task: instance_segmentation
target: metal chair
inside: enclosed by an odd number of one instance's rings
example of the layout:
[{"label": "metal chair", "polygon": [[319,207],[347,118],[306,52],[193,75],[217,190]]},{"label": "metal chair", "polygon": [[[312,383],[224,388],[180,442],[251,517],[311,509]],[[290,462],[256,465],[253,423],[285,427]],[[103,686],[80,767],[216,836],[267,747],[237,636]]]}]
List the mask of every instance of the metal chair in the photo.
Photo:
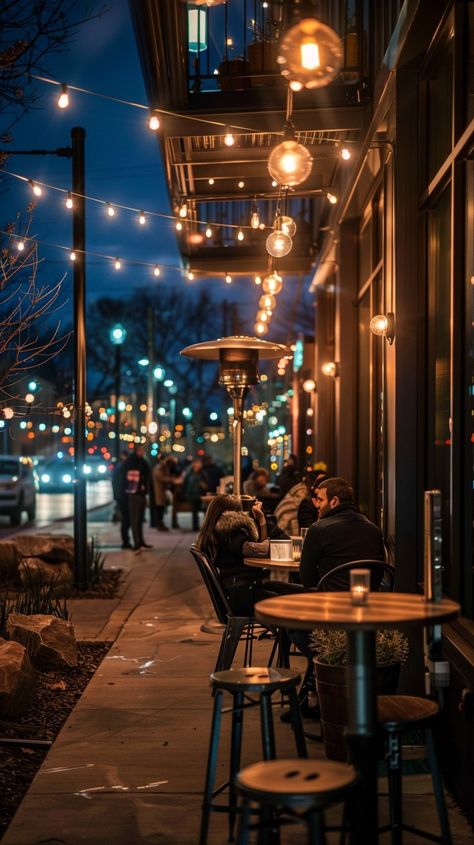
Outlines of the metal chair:
[{"label": "metal chair", "polygon": [[350,561],[335,567],[323,575],[314,590],[315,592],[328,591],[327,582],[335,576],[347,574],[347,585],[341,589],[349,589],[349,574],[352,569],[362,568],[369,569],[371,573],[371,591],[386,591],[393,592],[394,586],[395,568],[382,561],[370,559],[356,560]]},{"label": "metal chair", "polygon": [[193,544],[189,549],[196,562],[212,603],[218,621],[225,626],[222,636],[220,647],[214,671],[220,671],[230,669],[238,644],[245,633],[245,643],[244,666],[251,666],[252,652],[252,644],[255,621],[254,617],[246,617],[236,616],[233,612],[227,597],[223,589],[217,570],[202,551]]}]

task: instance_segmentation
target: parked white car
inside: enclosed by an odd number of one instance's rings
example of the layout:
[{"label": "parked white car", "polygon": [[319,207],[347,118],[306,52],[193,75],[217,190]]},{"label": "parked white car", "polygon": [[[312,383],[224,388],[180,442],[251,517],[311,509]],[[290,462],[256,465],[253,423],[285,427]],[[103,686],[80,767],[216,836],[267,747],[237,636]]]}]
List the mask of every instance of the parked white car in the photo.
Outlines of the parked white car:
[{"label": "parked white car", "polygon": [[18,456],[0,455],[0,515],[9,515],[12,526],[20,524],[23,511],[26,511],[29,520],[34,520],[36,513],[36,495],[38,484],[32,460],[27,457]]}]

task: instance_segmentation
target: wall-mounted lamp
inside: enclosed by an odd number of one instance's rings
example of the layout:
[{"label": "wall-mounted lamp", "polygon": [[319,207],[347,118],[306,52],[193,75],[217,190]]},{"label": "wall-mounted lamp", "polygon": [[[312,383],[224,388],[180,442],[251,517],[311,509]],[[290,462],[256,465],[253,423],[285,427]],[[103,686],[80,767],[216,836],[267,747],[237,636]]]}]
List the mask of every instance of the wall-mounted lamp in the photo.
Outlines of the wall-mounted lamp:
[{"label": "wall-mounted lamp", "polygon": [[375,315],[370,321],[370,331],[374,334],[380,336],[384,336],[390,345],[393,343],[395,335],[395,316],[393,312],[387,312],[387,315]]},{"label": "wall-mounted lamp", "polygon": [[321,371],[324,375],[335,378],[339,376],[339,362],[325,362],[321,367]]}]

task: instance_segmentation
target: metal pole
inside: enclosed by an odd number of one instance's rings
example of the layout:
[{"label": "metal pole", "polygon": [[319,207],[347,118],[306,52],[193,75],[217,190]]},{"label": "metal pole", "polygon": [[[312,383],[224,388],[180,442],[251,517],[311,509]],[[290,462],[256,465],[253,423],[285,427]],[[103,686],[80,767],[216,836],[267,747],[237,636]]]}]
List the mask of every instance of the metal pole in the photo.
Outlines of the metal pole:
[{"label": "metal pole", "polygon": [[118,462],[120,454],[120,414],[119,401],[121,386],[121,344],[116,344],[115,347],[115,423],[114,427],[115,435],[115,456]]},{"label": "metal pole", "polygon": [[86,453],[85,429],[86,375],[85,304],[85,287],[86,281],[85,262],[85,131],[82,127],[74,127],[71,132],[72,144],[73,235],[73,248],[76,254],[73,271],[74,331],[74,453],[75,473],[74,496],[74,575],[76,587],[86,589],[88,578],[86,477],[83,471]]},{"label": "metal pole", "polygon": [[240,496],[242,492],[241,485],[241,457],[242,435],[242,428],[244,401],[248,388],[245,386],[228,387],[228,391],[233,401],[233,465],[234,477],[233,492],[235,496]]},{"label": "metal pole", "polygon": [[153,370],[155,366],[154,322],[153,308],[150,304],[147,309],[147,353],[149,362],[147,372],[147,403],[146,420],[147,430],[156,413],[155,408],[154,383]]}]

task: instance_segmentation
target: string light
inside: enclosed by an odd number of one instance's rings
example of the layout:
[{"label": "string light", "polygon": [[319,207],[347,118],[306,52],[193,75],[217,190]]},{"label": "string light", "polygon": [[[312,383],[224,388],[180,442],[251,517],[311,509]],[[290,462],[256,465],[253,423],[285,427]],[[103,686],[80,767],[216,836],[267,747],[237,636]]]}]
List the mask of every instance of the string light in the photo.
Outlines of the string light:
[{"label": "string light", "polygon": [[111,204],[110,203],[106,203],[107,211],[108,216],[112,217],[115,216],[115,210]]},{"label": "string light", "polygon": [[205,234],[207,238],[211,238],[213,233],[211,228],[209,225],[206,229]]},{"label": "string light", "polygon": [[290,217],[286,215],[280,216],[280,222],[281,230],[292,238],[293,238],[296,232],[297,227],[295,221]]},{"label": "string light", "polygon": [[19,240],[16,244],[18,251],[24,251],[25,247],[24,241],[23,240]]},{"label": "string light", "polygon": [[66,202],[66,206],[68,209],[72,209],[73,207],[73,202],[72,195],[70,191],[68,191],[67,194]]},{"label": "string light", "polygon": [[175,227],[178,232],[182,231],[183,227],[183,225],[181,221],[179,219],[176,223]]},{"label": "string light", "polygon": [[187,217],[188,209],[187,204],[188,203],[184,202],[180,205],[179,210],[179,216],[183,219]]},{"label": "string light", "polygon": [[141,211],[139,217],[139,221],[140,225],[145,225],[146,221],[146,219],[145,215],[143,211]]},{"label": "string light", "polygon": [[35,196],[41,196],[43,192],[41,186],[32,180],[30,178],[29,183],[29,184]]},{"label": "string light", "polygon": [[214,186],[215,180],[213,178],[209,178],[208,183],[208,184],[212,186],[213,184]]},{"label": "string light", "polygon": [[337,204],[338,200],[336,196],[333,194],[329,192],[327,194],[327,198],[330,203],[333,204]]},{"label": "string light", "polygon": [[244,239],[244,233],[241,228],[240,230],[239,228],[238,234],[237,232],[237,237],[238,241],[243,241]]},{"label": "string light", "polygon": [[189,281],[193,281],[195,277],[193,272],[188,270],[187,277]]},{"label": "string light", "polygon": [[258,211],[253,211],[251,215],[250,222],[251,227],[254,229],[258,229],[260,224],[260,220],[259,218]]},{"label": "string light", "polygon": [[260,275],[256,275],[254,279],[254,284],[258,286],[262,284],[262,279]]},{"label": "string light", "polygon": [[273,150],[268,161],[268,169],[274,180],[284,187],[294,187],[305,181],[311,173],[312,167],[312,159],[310,153],[306,147],[296,141],[294,137],[294,130],[289,124],[286,139],[276,146]]},{"label": "string light", "polygon": [[350,160],[350,159],[352,155],[351,151],[347,148],[342,148],[340,152],[340,155],[343,160]]},{"label": "string light", "polygon": [[159,277],[161,272],[160,269],[158,265],[155,265],[153,272],[155,277]]},{"label": "string light", "polygon": [[116,270],[120,270],[122,265],[121,266],[121,262],[119,258],[116,258],[114,265],[114,266]]},{"label": "string light", "polygon": [[289,235],[277,227],[266,239],[266,247],[267,251],[272,257],[279,258],[286,256],[292,250],[292,240]]},{"label": "string light", "polygon": [[70,256],[70,260],[74,262],[76,259],[76,253],[73,251],[71,251]]},{"label": "string light", "polygon": [[278,186],[278,182],[274,179],[273,179],[271,184],[272,186],[272,187],[276,188]]},{"label": "string light", "polygon": [[67,84],[62,82],[61,87],[61,92],[57,102],[58,107],[62,109],[66,109],[69,105],[69,98]]},{"label": "string light", "polygon": [[268,331],[268,325],[265,323],[260,321],[255,323],[255,331],[257,335],[262,335],[267,333]]},{"label": "string light", "polygon": [[229,147],[234,145],[235,144],[235,140],[234,136],[230,130],[231,129],[227,129],[224,137],[224,141],[225,145]]},{"label": "string light", "polygon": [[232,282],[232,276],[230,274],[226,274],[225,277],[225,281],[227,284],[231,284]]},{"label": "string light", "polygon": [[149,120],[149,126],[150,130],[155,131],[159,129],[160,125],[160,121],[157,113],[155,112],[151,112]]},{"label": "string light", "polygon": [[258,310],[256,317],[258,322],[268,322],[269,318],[269,315],[268,315],[266,310],[260,310],[259,312]]},{"label": "string light", "polygon": [[238,183],[238,187],[239,189],[243,189],[245,186],[245,182],[241,180]]}]

